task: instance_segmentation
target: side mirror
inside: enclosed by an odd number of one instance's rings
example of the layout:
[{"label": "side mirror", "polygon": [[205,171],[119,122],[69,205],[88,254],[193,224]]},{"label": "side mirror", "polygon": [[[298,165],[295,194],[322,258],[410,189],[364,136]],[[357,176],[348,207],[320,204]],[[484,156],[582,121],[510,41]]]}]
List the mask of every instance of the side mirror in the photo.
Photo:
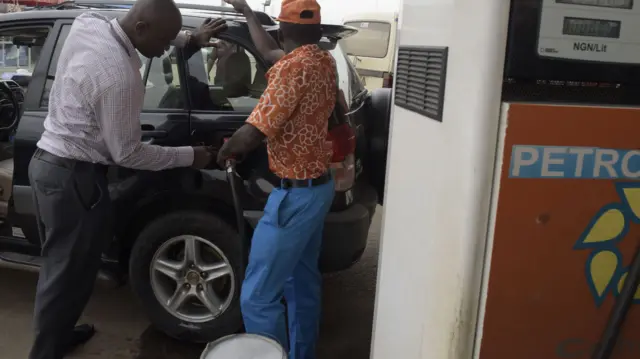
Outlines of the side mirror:
[{"label": "side mirror", "polygon": [[271,5],[271,0],[265,0],[263,5],[266,7]]}]

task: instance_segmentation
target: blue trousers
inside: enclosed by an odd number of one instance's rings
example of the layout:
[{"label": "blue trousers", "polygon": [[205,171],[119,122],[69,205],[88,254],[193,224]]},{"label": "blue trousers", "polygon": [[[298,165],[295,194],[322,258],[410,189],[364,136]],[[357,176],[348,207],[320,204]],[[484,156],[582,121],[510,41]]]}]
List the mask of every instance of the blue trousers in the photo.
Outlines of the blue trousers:
[{"label": "blue trousers", "polygon": [[[321,311],[321,292],[322,280],[318,266],[318,262],[322,239],[324,221],[333,200],[335,183],[331,181],[326,184],[314,187],[285,189],[277,188],[273,190],[268,199],[263,216],[259,222],[254,233],[247,270],[241,291],[241,306],[246,332],[263,335],[276,340],[288,351],[290,359],[315,359],[316,343],[318,336]],[[289,340],[287,340],[284,307],[281,301],[283,297],[287,300],[289,333]]]}]

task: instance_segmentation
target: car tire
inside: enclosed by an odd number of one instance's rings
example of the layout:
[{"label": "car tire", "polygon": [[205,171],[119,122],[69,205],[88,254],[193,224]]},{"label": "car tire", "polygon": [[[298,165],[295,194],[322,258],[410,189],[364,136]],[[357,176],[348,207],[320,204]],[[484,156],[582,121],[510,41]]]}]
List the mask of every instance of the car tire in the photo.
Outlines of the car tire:
[{"label": "car tire", "polygon": [[[220,218],[210,213],[194,211],[181,211],[168,214],[154,220],[143,229],[134,244],[130,258],[129,274],[131,285],[153,325],[168,335],[180,340],[199,343],[206,343],[226,335],[237,333],[243,327],[239,301],[242,267],[242,249],[238,232]],[[208,249],[211,245],[222,252],[233,274],[228,281],[230,298],[226,308],[221,313],[210,320],[190,320],[173,315],[167,305],[162,304],[157,278],[151,263],[159,263],[157,255],[163,247],[176,238],[181,238],[186,235],[198,237],[206,242],[200,244]],[[178,275],[186,278],[181,269]],[[176,280],[176,290],[181,286]],[[169,282],[175,281],[168,277]],[[184,258],[178,261],[185,262]],[[186,287],[192,285],[182,284]],[[203,304],[201,309],[206,309]],[[171,292],[170,287],[167,292]]]}]

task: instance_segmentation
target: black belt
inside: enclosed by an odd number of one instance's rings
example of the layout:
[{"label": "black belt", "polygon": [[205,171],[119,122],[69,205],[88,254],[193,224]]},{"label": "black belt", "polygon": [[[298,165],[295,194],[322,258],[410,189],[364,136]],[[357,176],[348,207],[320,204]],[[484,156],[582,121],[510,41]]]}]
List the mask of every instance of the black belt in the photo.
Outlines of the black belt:
[{"label": "black belt", "polygon": [[318,177],[313,179],[280,179],[280,184],[281,188],[285,189],[292,188],[305,188],[319,186],[328,183],[332,177],[330,171]]},{"label": "black belt", "polygon": [[83,166],[87,166],[92,167],[97,171],[95,172],[106,174],[108,170],[108,166],[106,165],[77,160],[68,158],[61,157],[50,153],[38,147],[34,153],[33,157],[52,164],[58,166],[72,170],[75,166],[79,164]]}]

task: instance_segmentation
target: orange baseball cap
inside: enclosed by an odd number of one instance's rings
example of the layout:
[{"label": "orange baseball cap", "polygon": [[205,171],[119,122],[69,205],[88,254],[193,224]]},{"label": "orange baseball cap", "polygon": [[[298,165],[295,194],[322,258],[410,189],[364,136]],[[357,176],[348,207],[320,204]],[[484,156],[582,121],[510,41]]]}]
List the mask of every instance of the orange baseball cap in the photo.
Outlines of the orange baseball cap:
[{"label": "orange baseball cap", "polygon": [[321,24],[321,8],[319,4],[316,0],[282,0],[281,12],[277,20],[283,22],[295,24]]}]

